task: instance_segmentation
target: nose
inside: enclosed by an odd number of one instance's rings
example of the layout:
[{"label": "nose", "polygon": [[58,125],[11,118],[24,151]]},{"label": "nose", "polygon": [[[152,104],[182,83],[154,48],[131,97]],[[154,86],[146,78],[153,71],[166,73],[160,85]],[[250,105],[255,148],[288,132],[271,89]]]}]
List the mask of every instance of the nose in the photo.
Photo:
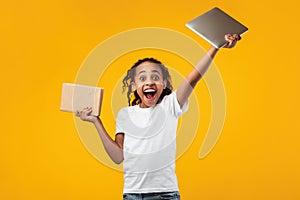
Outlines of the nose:
[{"label": "nose", "polygon": [[149,80],[145,83],[146,86],[150,86],[154,85],[154,83],[151,79]]}]

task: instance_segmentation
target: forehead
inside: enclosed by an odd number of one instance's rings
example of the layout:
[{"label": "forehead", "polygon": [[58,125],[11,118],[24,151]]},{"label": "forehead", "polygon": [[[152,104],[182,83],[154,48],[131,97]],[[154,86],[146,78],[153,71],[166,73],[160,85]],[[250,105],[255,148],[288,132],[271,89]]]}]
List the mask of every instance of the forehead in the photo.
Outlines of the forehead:
[{"label": "forehead", "polygon": [[143,62],[145,63],[141,63],[138,67],[137,65],[136,71],[136,75],[137,74],[145,72],[159,72],[157,73],[162,74],[162,71],[159,65],[160,64],[149,62]]}]

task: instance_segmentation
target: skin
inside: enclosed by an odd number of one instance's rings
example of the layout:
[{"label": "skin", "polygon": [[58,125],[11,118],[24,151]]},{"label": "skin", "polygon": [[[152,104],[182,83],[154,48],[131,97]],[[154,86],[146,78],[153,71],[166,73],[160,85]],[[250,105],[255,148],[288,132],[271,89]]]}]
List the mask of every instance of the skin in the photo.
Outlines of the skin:
[{"label": "skin", "polygon": [[[137,66],[136,72],[135,79],[131,86],[132,86],[133,90],[137,90],[138,95],[140,96],[142,101],[140,105],[141,108],[147,108],[152,107],[156,105],[160,95],[166,86],[166,81],[162,79],[162,72],[160,68],[155,63],[145,62]],[[76,112],[76,116],[80,117],[84,121],[92,122],[95,126],[101,139],[105,149],[108,154],[113,161],[118,164],[123,161],[123,151],[124,133],[118,133],[115,138],[115,141],[111,138],[104,127],[102,122],[99,117],[91,116],[92,108],[83,108],[85,109]],[[188,98],[192,92],[197,83],[203,76],[207,70],[215,56],[219,50],[212,46],[210,48],[194,68],[187,76],[183,81],[178,88],[176,93],[178,102],[181,107],[187,102]],[[241,39],[240,35],[234,34],[232,35],[228,34],[225,37],[227,44],[222,48],[232,48],[236,45],[237,41]],[[147,98],[144,93],[144,91],[149,89],[157,91],[156,92],[153,98]]]},{"label": "skin", "polygon": [[[137,91],[138,94],[142,101],[140,105],[141,108],[148,108],[156,105],[163,90],[166,86],[166,80],[163,80],[163,77],[162,72],[160,68],[157,64],[149,62],[145,62],[141,64],[136,68],[135,80],[131,84],[132,88]],[[144,91],[148,91],[150,90],[155,91],[155,95],[151,98],[150,99],[145,95]]]}]

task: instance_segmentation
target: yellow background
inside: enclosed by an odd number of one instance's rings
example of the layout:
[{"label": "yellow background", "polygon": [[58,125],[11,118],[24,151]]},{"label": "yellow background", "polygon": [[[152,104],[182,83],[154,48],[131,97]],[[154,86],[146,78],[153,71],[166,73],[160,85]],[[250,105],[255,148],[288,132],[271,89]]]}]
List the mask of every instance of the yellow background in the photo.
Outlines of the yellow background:
[{"label": "yellow background", "polygon": [[[206,158],[199,160],[198,155],[205,131],[199,128],[199,132],[191,146],[177,162],[177,172],[182,199],[300,199],[300,158],[299,154],[300,110],[298,51],[300,33],[298,26],[300,17],[297,0],[277,1],[227,1],[195,1],[191,0],[179,1],[121,1],[111,0],[106,2],[93,0],[35,1],[23,1],[2,1],[0,5],[1,77],[0,81],[1,101],[0,178],[0,199],[121,199],[123,182],[122,173],[104,166],[88,153],[77,134],[72,114],[59,111],[62,82],[74,82],[82,62],[93,48],[111,36],[130,29],[145,27],[162,27],[179,31],[193,38],[207,50],[208,44],[184,26],[186,22],[215,6],[220,7],[249,27],[249,31],[235,49],[230,50],[224,49],[217,55],[215,62],[219,69],[225,85],[227,98],[227,109],[225,125],[221,137],[213,151]],[[113,129],[114,122],[112,118],[102,119],[109,129]],[[110,99],[105,98],[104,103],[110,104]],[[110,112],[108,108],[104,108],[103,113]]]}]

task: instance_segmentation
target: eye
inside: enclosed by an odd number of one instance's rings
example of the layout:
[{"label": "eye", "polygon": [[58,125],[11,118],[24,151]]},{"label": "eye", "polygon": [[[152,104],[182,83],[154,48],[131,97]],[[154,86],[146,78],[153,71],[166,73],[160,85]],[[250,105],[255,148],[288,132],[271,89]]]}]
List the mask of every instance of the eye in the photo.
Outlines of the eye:
[{"label": "eye", "polygon": [[143,76],[142,76],[140,77],[139,78],[140,81],[145,81],[147,79]]},{"label": "eye", "polygon": [[157,81],[161,78],[157,75],[155,75],[151,78],[155,81]]}]

